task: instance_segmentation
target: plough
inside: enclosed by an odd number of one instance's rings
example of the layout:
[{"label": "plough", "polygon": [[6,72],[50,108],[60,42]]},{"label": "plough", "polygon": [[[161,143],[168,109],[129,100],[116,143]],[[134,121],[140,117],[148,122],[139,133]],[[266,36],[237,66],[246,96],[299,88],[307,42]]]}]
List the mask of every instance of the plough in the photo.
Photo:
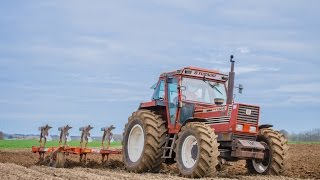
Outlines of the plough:
[{"label": "plough", "polygon": [[[93,148],[87,147],[90,136],[90,130],[94,129],[89,125],[78,129],[82,132],[81,134],[80,147],[70,146],[66,143],[69,135],[69,131],[72,127],[68,125],[57,128],[60,132],[59,142],[59,146],[51,147],[46,147],[47,138],[49,134],[49,129],[51,129],[50,125],[46,125],[39,128],[40,134],[39,146],[32,146],[32,153],[39,153],[39,163],[48,165],[52,167],[63,168],[65,165],[66,160],[66,156],[71,155],[69,154],[79,155],[80,162],[87,163],[87,154],[101,154],[101,163],[105,163],[105,156],[107,162],[110,154],[121,154],[123,150],[119,149],[110,149],[110,142],[113,136],[111,131],[116,128],[112,125],[108,127],[101,128],[101,131],[103,131],[103,135],[101,143],[101,148]],[[107,145],[105,145],[105,141],[107,141]],[[45,154],[49,154],[46,157]]]}]

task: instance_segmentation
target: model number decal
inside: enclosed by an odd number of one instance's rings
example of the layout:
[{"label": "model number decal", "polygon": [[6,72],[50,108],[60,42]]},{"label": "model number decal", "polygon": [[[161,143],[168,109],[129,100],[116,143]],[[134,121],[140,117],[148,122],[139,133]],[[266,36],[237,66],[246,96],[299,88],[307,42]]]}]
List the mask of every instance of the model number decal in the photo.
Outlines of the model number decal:
[{"label": "model number decal", "polygon": [[226,111],[227,107],[225,106],[223,107],[219,107],[208,109],[204,109],[203,112],[215,112],[222,111]]},{"label": "model number decal", "polygon": [[210,79],[223,80],[223,76],[225,75],[218,74],[207,72],[200,71],[194,70],[186,70],[182,73],[184,74],[193,76],[198,77],[205,77]]},{"label": "model number decal", "polygon": [[200,76],[198,75],[203,76],[214,77],[218,76],[216,74],[205,72],[198,71],[194,71],[193,74],[197,76]]}]

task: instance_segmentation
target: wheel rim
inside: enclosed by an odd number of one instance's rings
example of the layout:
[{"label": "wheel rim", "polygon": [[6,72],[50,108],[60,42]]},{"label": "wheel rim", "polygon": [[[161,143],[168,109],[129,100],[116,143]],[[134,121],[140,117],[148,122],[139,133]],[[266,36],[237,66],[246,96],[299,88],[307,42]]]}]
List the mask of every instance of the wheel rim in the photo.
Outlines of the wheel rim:
[{"label": "wheel rim", "polygon": [[252,160],[252,163],[255,170],[259,173],[264,173],[268,168],[270,164],[270,155],[269,148],[267,144],[263,142],[261,142],[265,147],[266,148],[265,151],[265,156],[263,160]]},{"label": "wheel rim", "polygon": [[137,124],[133,126],[130,132],[128,140],[128,153],[129,159],[133,162],[137,162],[141,156],[144,146],[144,133],[142,128],[141,125]]},{"label": "wheel rim", "polygon": [[183,165],[187,168],[192,168],[196,163],[197,158],[198,154],[198,151],[197,140],[193,135],[189,135],[185,140],[183,143],[182,148],[181,154],[182,160]]},{"label": "wheel rim", "polygon": [[259,162],[255,160],[253,160],[253,166],[255,170],[259,173],[264,173],[267,169],[269,165],[264,165],[263,161],[261,162]]}]

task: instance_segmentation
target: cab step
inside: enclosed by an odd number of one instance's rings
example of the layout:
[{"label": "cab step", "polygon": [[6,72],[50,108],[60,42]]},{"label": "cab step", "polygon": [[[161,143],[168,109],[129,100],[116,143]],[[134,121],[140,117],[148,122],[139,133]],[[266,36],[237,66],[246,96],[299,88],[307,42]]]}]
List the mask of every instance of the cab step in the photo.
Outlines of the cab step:
[{"label": "cab step", "polygon": [[164,147],[162,148],[164,149],[163,152],[162,158],[166,159],[168,158],[172,158],[172,154],[174,147],[177,136],[177,134],[167,134],[166,138],[166,142]]}]

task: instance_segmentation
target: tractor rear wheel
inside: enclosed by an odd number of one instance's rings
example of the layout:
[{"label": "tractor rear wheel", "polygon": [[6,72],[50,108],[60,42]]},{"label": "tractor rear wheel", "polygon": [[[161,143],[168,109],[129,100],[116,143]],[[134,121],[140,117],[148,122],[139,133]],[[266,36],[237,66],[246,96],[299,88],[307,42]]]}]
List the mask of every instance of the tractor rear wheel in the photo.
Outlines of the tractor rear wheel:
[{"label": "tractor rear wheel", "polygon": [[279,175],[284,173],[286,167],[288,147],[287,143],[287,139],[285,138],[283,134],[282,134],[277,131],[275,131],[270,128],[265,128],[267,129],[261,129],[258,134],[257,141],[261,142],[265,147],[266,148],[265,152],[265,156],[263,160],[257,161],[259,160],[247,160],[247,166],[248,172],[254,174],[275,175]]},{"label": "tractor rear wheel", "polygon": [[218,148],[217,135],[215,135],[214,130],[207,125],[199,122],[191,122],[183,126],[180,133],[178,134],[178,138],[176,142],[176,149],[175,149],[177,165],[180,172],[182,176],[194,178],[209,177],[215,176],[216,172],[216,167],[219,161],[218,158],[219,154]]},{"label": "tractor rear wheel", "polygon": [[161,168],[161,164],[165,160],[161,158],[163,152],[163,148],[165,143],[167,130],[165,125],[165,121],[160,116],[149,110],[139,110],[135,112],[129,117],[128,122],[125,127],[123,135],[124,138],[122,143],[123,147],[123,158],[126,169],[131,172],[135,172],[140,173],[149,171],[152,172],[159,172]]}]

